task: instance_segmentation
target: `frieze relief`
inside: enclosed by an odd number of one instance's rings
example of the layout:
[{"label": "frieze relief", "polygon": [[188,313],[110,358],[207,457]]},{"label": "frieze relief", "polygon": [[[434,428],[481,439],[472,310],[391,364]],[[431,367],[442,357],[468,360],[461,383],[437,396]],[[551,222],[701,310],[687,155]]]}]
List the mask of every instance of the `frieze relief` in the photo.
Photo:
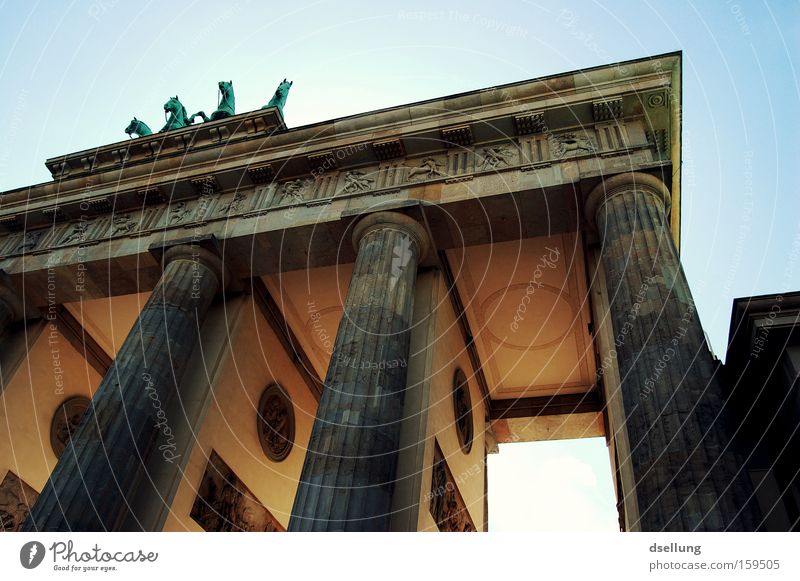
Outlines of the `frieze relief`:
[{"label": "frieze relief", "polygon": [[238,190],[223,203],[219,207],[216,212],[219,216],[230,216],[240,214],[246,210],[245,206],[246,206],[247,195],[246,191]]},{"label": "frieze relief", "polygon": [[198,197],[194,216],[194,220],[198,222],[204,222],[214,215],[215,207],[220,198],[219,194],[210,191],[206,191]]},{"label": "frieze relief", "polygon": [[165,226],[174,226],[181,225],[187,222],[192,211],[190,204],[186,201],[173,202],[168,206],[165,218]]},{"label": "frieze relief", "polygon": [[78,222],[70,224],[64,238],[61,240],[60,245],[80,244],[86,242],[88,238],[90,230],[93,225],[93,221],[82,220]]},{"label": "frieze relief", "polygon": [[314,182],[310,179],[306,178],[300,178],[285,182],[278,186],[273,206],[280,206],[297,203],[304,203],[310,199],[313,189]]},{"label": "frieze relief", "polygon": [[140,224],[133,216],[131,213],[123,213],[119,214],[115,214],[112,219],[111,229],[109,235],[112,238],[117,236],[128,235],[137,231]]},{"label": "frieze relief", "polygon": [[344,183],[342,188],[340,191],[341,194],[350,194],[366,192],[372,189],[375,181],[374,178],[369,177],[366,173],[358,170],[352,170],[344,173]]},{"label": "frieze relief", "polygon": [[[27,231],[11,231],[0,242],[0,252],[5,256],[46,252],[53,248],[86,245],[114,238],[141,236],[157,229],[182,228],[194,224],[227,219],[234,216],[257,216],[274,209],[303,204],[309,206],[326,204],[338,196],[382,195],[429,181],[457,182],[474,179],[474,174],[518,168],[523,171],[568,158],[597,154],[599,147],[594,128],[553,133],[543,133],[495,143],[452,147],[445,152],[406,159],[385,160],[376,165],[349,170],[332,168],[312,176],[302,176],[286,181],[274,181],[226,193],[219,191],[219,184],[213,175],[191,180],[199,197],[190,199],[168,200],[156,186],[149,189],[138,210],[126,210],[69,222],[55,222],[50,227]],[[624,145],[624,131],[621,137],[615,132],[616,141]]]},{"label": "frieze relief", "polygon": [[430,180],[447,177],[443,170],[444,166],[443,161],[433,157],[426,157],[421,160],[418,165],[411,166],[406,175],[407,182],[416,182]]},{"label": "frieze relief", "polygon": [[596,154],[598,149],[595,136],[586,130],[577,130],[551,135],[550,147],[553,157],[557,159]]},{"label": "frieze relief", "polygon": [[500,169],[504,167],[509,167],[515,164],[518,158],[518,154],[509,146],[502,144],[481,148],[478,155],[478,170],[489,171]]},{"label": "frieze relief", "polygon": [[43,229],[35,231],[29,231],[22,234],[19,243],[14,251],[14,254],[21,254],[30,252],[36,249],[44,233]]},{"label": "frieze relief", "polygon": [[[0,245],[0,250],[3,255],[15,255],[30,254],[42,251],[50,246],[49,242],[54,239],[55,227],[12,233],[5,237]],[[60,236],[62,230],[58,229],[58,235]]]}]

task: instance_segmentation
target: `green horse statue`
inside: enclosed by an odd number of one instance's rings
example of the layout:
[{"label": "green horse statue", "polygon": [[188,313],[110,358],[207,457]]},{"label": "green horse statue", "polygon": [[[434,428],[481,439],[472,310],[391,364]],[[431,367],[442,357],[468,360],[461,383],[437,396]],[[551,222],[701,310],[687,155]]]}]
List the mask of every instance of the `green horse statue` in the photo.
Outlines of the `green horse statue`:
[{"label": "green horse statue", "polygon": [[279,85],[269,103],[261,108],[264,109],[272,107],[277,107],[282,115],[284,105],[285,105],[290,87],[292,86],[293,82],[288,82],[285,78]]},{"label": "green horse statue", "polygon": [[214,121],[235,115],[235,100],[232,82],[219,81],[218,85],[220,98],[218,102],[218,107],[211,115],[209,119],[203,111],[194,114],[191,118],[193,121],[195,117],[201,116],[204,122]]},{"label": "green horse statue", "polygon": [[165,126],[159,132],[163,132],[186,127],[193,123],[193,118],[189,118],[184,107],[179,100],[177,95],[169,100],[164,106],[165,117],[167,121]]},{"label": "green horse statue", "polygon": [[141,121],[134,117],[128,126],[126,127],[125,132],[129,137],[133,138],[133,133],[138,137],[152,135],[152,131],[147,124]]}]

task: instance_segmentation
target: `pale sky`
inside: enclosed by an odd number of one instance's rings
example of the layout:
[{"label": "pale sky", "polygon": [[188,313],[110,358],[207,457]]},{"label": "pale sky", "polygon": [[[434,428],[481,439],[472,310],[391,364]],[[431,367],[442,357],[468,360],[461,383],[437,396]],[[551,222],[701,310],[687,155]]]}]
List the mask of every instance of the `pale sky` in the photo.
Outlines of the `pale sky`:
[{"label": "pale sky", "polygon": [[586,438],[579,440],[567,440],[527,443],[500,444],[500,453],[488,457],[489,510],[489,531],[591,531],[614,532],[619,530],[611,467],[604,438]]},{"label": "pale sky", "polygon": [[[284,76],[294,81],[284,114],[289,127],[494,85],[677,50],[684,50],[682,260],[714,352],[724,358],[732,298],[800,289],[800,217],[798,163],[800,159],[800,92],[797,75],[800,2],[716,1],[485,2],[309,2],[120,2],[116,0],[75,0],[71,2],[0,1],[0,191],[50,180],[43,163],[46,158],[124,139],[123,129],[135,115],[157,130],[163,123],[163,103],[176,93],[190,111],[215,109],[217,81],[234,80],[238,113],[262,107]],[[607,452],[601,439],[574,443],[512,444],[491,459],[490,508],[492,529],[616,529]]]}]

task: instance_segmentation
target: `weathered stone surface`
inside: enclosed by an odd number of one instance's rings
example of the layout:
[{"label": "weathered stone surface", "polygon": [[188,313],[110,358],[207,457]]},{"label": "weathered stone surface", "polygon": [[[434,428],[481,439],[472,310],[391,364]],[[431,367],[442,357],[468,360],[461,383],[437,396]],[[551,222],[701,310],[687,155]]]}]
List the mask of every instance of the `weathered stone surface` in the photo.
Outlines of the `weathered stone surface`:
[{"label": "weathered stone surface", "polygon": [[389,527],[409,352],[413,296],[418,262],[426,251],[427,239],[423,229],[414,221],[400,214],[380,212],[363,219],[355,228],[354,239],[358,253],[322,396],[313,429],[289,526],[293,531],[383,531]]},{"label": "weathered stone surface", "polygon": [[268,509],[262,504],[216,451],[212,450],[191,511],[191,517],[207,532],[277,532],[285,530]]},{"label": "weathered stone surface", "polygon": [[31,507],[38,497],[38,493],[9,469],[0,484],[0,532],[20,531]]},{"label": "weathered stone surface", "polygon": [[4,271],[0,270],[0,333],[2,333],[6,326],[22,317],[23,313],[23,305],[10,283],[8,275]]},{"label": "weathered stone surface", "polygon": [[129,501],[139,480],[148,478],[144,467],[151,456],[160,454],[167,463],[181,453],[174,449],[174,434],[165,412],[174,396],[198,336],[197,332],[222,281],[221,262],[210,252],[197,246],[183,245],[168,249],[164,256],[165,271],[92,400],[92,404],[72,437],[25,524],[25,530],[60,531],[97,531],[118,529],[130,510]]},{"label": "weathered stone surface", "polygon": [[617,340],[614,345],[619,366],[631,453],[630,458],[620,458],[620,462],[632,462],[635,476],[642,531],[752,530],[754,523],[747,506],[747,484],[737,474],[734,452],[726,434],[721,390],[685,276],[670,234],[666,213],[669,207],[669,192],[661,181],[651,175],[631,173],[614,176],[595,188],[585,203],[587,218],[595,224],[602,240],[611,315]]}]

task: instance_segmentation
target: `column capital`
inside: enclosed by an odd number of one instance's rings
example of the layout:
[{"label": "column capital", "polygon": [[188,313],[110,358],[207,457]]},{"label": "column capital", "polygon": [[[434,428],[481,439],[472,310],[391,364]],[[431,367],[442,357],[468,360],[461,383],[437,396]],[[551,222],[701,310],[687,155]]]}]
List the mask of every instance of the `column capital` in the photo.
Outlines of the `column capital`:
[{"label": "column capital", "polygon": [[181,260],[195,262],[201,264],[213,273],[219,284],[220,289],[226,287],[228,282],[227,270],[219,256],[215,252],[195,244],[178,244],[164,249],[164,253],[162,259],[162,270],[165,270],[169,263]]},{"label": "column capital", "polygon": [[416,242],[418,250],[418,262],[422,261],[428,253],[430,246],[430,240],[424,227],[415,220],[398,212],[383,211],[370,214],[360,220],[353,230],[353,241],[354,249],[358,252],[361,241],[368,233],[378,229],[390,229],[399,230],[407,234]]},{"label": "column capital", "polygon": [[593,229],[597,230],[597,213],[608,200],[617,195],[628,192],[640,192],[652,196],[662,207],[665,214],[669,212],[671,201],[671,196],[668,188],[660,179],[652,175],[639,172],[627,172],[604,179],[594,187],[587,197],[584,206],[584,214]]}]

